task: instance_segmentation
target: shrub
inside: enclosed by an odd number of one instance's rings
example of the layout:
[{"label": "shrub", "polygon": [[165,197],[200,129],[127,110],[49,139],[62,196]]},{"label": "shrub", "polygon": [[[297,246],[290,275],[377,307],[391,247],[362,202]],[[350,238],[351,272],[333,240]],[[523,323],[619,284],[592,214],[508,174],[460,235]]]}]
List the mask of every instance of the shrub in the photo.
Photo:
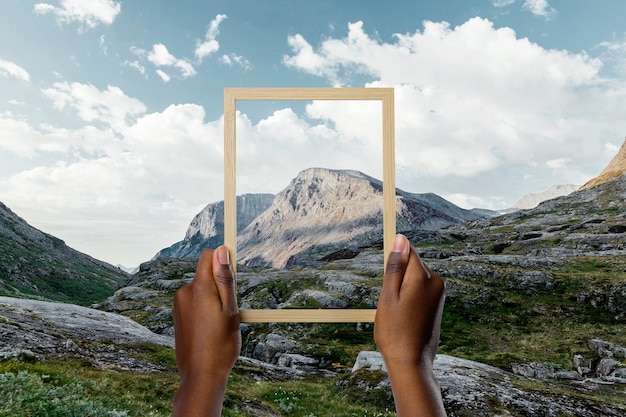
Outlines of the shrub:
[{"label": "shrub", "polygon": [[71,383],[63,385],[55,385],[53,381],[46,381],[50,379],[46,374],[41,376],[21,370],[18,374],[7,372],[0,375],[0,416],[25,417],[128,417],[127,411],[107,410],[102,404],[90,400],[85,397],[83,385],[76,383]]}]

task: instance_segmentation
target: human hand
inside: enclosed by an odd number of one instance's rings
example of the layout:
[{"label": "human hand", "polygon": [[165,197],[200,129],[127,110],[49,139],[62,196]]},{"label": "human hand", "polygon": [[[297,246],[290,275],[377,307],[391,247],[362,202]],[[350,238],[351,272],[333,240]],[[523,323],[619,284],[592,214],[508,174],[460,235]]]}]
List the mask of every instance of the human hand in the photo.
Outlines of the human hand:
[{"label": "human hand", "polygon": [[375,319],[374,338],[388,369],[398,416],[445,416],[440,392],[432,368],[438,345],[445,288],[443,280],[423,263],[404,235],[397,235],[392,251],[389,255]]},{"label": "human hand", "polygon": [[187,416],[219,416],[229,374],[240,352],[241,346],[240,320],[235,288],[235,281],[226,246],[222,246],[214,250],[206,249],[202,252],[193,281],[177,291],[172,312],[175,332],[176,357],[181,383],[174,400],[174,415]]}]

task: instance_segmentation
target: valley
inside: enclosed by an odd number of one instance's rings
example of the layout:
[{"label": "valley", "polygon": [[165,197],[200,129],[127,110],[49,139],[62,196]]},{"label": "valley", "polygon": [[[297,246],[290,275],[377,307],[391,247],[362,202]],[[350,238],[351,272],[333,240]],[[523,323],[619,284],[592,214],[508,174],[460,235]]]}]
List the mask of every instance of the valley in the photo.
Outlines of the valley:
[{"label": "valley", "polygon": [[[560,416],[622,416],[626,408],[626,215],[626,176],[622,175],[592,187],[547,201],[532,209],[499,215],[462,210],[433,195],[417,195],[398,190],[404,220],[397,229],[407,235],[427,264],[445,278],[447,289],[439,352],[435,368],[449,416]],[[49,395],[53,387],[64,387],[80,393],[96,415],[169,415],[177,380],[172,344],[171,304],[175,291],[193,278],[196,260],[193,255],[213,234],[219,237],[219,211],[208,206],[209,215],[192,224],[186,238],[173,249],[188,251],[190,257],[171,257],[162,251],[132,275],[121,274],[91,309],[65,304],[55,306],[46,302],[68,295],[62,292],[39,293],[41,301],[21,300],[32,293],[15,290],[16,278],[2,278],[3,295],[0,299],[0,373],[8,384],[28,386],[33,397]],[[371,323],[324,324],[272,323],[242,324],[243,350],[228,385],[224,416],[393,416],[393,402],[387,377],[375,352]],[[344,220],[360,225],[359,231],[327,244],[304,243],[299,251],[290,253],[283,265],[245,261],[259,257],[242,242],[237,278],[240,308],[375,308],[382,281],[383,254],[379,226],[362,227],[379,212],[353,209]],[[308,172],[270,202],[266,196],[257,208],[271,219],[278,208],[288,225],[292,235],[306,237],[307,223],[299,231],[296,219],[312,211],[331,207],[323,190],[342,189],[327,185],[348,180],[339,173],[318,172],[312,176]],[[349,177],[359,181],[348,189],[376,193],[376,182],[351,172]],[[257,233],[264,217],[241,226],[242,235]],[[60,390],[58,394],[68,409],[81,407],[74,397]],[[93,285],[110,280],[111,268],[95,263],[102,269]],[[307,177],[317,184],[312,199],[305,199],[311,189],[303,179]],[[63,247],[53,239],[30,231],[40,241]],[[7,215],[19,230],[24,237],[26,225]],[[274,231],[272,244],[281,247],[282,234]],[[34,293],[41,284],[23,285]],[[353,366],[362,355],[361,369],[353,371]],[[56,277],[39,271],[40,277]]]}]

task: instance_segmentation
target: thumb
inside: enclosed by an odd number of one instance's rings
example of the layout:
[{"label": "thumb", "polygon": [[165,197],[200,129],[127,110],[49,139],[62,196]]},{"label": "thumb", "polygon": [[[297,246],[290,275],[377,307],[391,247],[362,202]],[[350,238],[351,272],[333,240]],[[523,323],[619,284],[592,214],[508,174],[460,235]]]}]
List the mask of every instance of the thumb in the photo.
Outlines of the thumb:
[{"label": "thumb", "polygon": [[409,259],[410,249],[410,244],[405,236],[401,234],[397,234],[395,238],[392,250],[388,257],[384,277],[381,293],[389,295],[394,294],[399,294]]},{"label": "thumb", "polygon": [[238,312],[236,294],[236,284],[234,274],[230,262],[230,258],[228,248],[223,245],[214,250],[213,269],[213,274],[215,282],[219,295],[223,311],[227,311]]}]

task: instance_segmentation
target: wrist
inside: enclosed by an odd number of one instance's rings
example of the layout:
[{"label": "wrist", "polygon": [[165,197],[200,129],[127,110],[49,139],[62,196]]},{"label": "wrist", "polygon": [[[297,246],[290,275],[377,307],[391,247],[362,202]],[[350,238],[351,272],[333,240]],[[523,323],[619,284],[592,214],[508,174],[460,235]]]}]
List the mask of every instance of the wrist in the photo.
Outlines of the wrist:
[{"label": "wrist", "polygon": [[417,416],[429,416],[438,417],[446,415],[440,390],[439,384],[435,376],[432,368],[432,364],[420,364],[416,362],[402,364],[400,363],[389,364],[388,371],[395,404],[398,417]]},{"label": "wrist", "polygon": [[175,394],[173,409],[173,416],[193,417],[198,416],[220,416],[228,379],[228,375],[206,374],[190,373],[181,378],[181,382],[179,387]]}]

